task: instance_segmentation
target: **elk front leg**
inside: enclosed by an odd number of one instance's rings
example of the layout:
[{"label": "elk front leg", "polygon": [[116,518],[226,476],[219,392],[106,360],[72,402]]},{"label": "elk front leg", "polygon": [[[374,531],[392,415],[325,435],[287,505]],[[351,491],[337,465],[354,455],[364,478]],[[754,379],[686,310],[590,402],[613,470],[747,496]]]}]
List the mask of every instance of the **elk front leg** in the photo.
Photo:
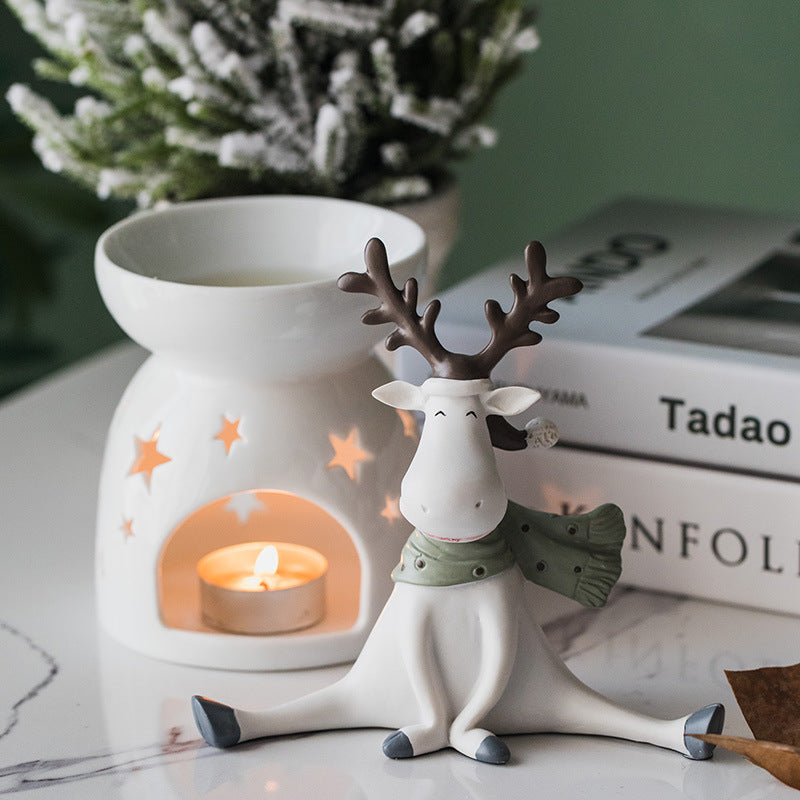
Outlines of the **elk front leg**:
[{"label": "elk front leg", "polygon": [[515,568],[512,573],[498,577],[483,585],[481,601],[478,611],[480,630],[480,668],[469,699],[451,724],[449,737],[451,745],[463,754],[482,762],[500,764],[506,763],[511,755],[505,743],[492,732],[478,726],[496,704],[504,692],[513,669],[517,651],[518,630],[519,586],[520,580]]},{"label": "elk front leg", "polygon": [[405,677],[417,702],[419,720],[392,733],[383,741],[383,753],[391,759],[407,758],[438,750],[447,746],[448,703],[444,685],[434,655],[432,614],[435,610],[435,596],[425,587],[398,584],[395,588],[395,595],[404,597],[404,616],[397,619],[398,627],[396,634],[400,641]]}]

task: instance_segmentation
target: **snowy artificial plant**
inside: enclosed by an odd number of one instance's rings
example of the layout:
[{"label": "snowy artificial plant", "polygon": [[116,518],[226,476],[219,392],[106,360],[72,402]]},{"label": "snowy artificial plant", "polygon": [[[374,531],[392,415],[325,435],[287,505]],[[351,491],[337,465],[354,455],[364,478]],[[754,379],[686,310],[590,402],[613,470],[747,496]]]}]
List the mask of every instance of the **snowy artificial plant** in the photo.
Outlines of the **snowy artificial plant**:
[{"label": "snowy artificial plant", "polygon": [[83,94],[68,115],[27,85],[13,84],[6,95],[16,114],[35,131],[33,146],[46,167],[88,185],[100,196],[135,197],[140,207],[200,197],[284,192],[332,195],[385,203],[429,196],[451,160],[494,142],[495,132],[481,122],[498,88],[518,69],[523,53],[536,48],[538,39],[522,0],[132,0],[7,0],[25,27],[51,55],[35,63],[39,76],[79,86]]}]

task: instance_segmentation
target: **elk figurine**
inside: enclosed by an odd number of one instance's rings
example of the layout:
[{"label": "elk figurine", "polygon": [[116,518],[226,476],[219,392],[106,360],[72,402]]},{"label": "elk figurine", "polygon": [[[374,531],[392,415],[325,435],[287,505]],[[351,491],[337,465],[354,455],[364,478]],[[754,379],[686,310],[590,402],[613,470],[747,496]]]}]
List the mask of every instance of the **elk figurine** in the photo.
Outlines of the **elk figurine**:
[{"label": "elk figurine", "polygon": [[523,412],[539,398],[539,392],[520,386],[494,387],[489,373],[510,349],[537,344],[542,336],[528,328],[532,322],[553,323],[559,316],[547,303],[579,292],[581,284],[576,278],[547,276],[543,246],[533,241],[525,251],[528,281],[512,274],[513,304],[507,313],[492,299],[484,307],[492,337],[483,350],[473,355],[448,352],[433,331],[441,305],[436,299],[417,315],[417,282],[411,278],[400,291],[393,283],[383,242],[372,238],[365,249],[366,272],[341,275],[341,290],[375,295],[381,303],[361,318],[367,324],[394,323],[385,343],[390,351],[407,344],[422,353],[434,372],[420,387],[396,380],[374,390],[375,398],[393,407],[425,412],[425,423],[418,448],[401,485],[400,511],[415,527],[392,574],[396,586],[354,665],[340,681],[319,691],[265,711],[242,711],[196,695],[193,700],[194,717],[205,740],[222,748],[255,738],[338,728],[379,727],[396,729],[382,743],[389,758],[406,758],[450,747],[481,762],[506,763],[511,755],[501,735],[540,732],[595,734],[634,740],[676,750],[691,759],[710,759],[714,747],[691,735],[721,732],[725,708],[715,703],[676,720],[655,719],[620,706],[581,683],[551,649],[523,594],[526,579],[574,598],[588,606],[602,606],[621,571],[620,549],[625,533],[621,509],[608,503],[586,514],[562,516],[527,509],[507,500],[492,446],[514,449],[554,442],[553,424],[536,420],[525,435],[503,418]]}]

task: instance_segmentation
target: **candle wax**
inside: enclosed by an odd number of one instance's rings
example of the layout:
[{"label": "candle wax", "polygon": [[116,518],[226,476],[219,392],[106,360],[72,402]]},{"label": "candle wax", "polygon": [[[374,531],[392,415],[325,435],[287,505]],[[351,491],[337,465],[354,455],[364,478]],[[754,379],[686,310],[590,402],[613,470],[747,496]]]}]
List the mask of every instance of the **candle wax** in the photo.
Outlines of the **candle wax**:
[{"label": "candle wax", "polygon": [[[266,635],[302,629],[318,622],[325,613],[325,577],[327,562],[323,555],[311,548],[284,542],[253,542],[221,548],[206,555],[196,564],[200,582],[202,615],[205,622],[216,629],[237,633]],[[271,572],[275,564],[258,564],[259,554],[273,549],[278,557],[276,571]]]},{"label": "candle wax", "polygon": [[278,573],[261,575],[241,572],[228,573],[213,576],[212,580],[214,584],[231,590],[250,591],[259,591],[288,589],[305,583],[313,578],[311,574],[301,570],[279,570]]}]

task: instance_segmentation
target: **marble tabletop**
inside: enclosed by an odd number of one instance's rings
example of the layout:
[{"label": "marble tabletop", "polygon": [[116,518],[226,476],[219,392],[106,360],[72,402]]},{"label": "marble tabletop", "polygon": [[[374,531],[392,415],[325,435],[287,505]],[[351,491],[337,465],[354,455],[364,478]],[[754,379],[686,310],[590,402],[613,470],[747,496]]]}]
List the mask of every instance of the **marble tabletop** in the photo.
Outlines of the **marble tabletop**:
[{"label": "marble tabletop", "polygon": [[[381,753],[384,730],[330,732],[257,741],[223,752],[203,744],[192,721],[189,696],[202,693],[239,706],[271,705],[329,684],[345,673],[346,666],[282,673],[246,673],[201,669],[160,662],[127,650],[97,628],[93,589],[93,560],[96,489],[105,433],[119,396],[145,354],[133,345],[121,345],[17,395],[0,405],[0,796],[24,793],[43,798],[323,798],[327,800],[396,798],[626,798],[715,800],[788,798],[796,793],[739,757],[719,749],[711,762],[695,762],[656,747],[591,737],[545,735],[509,737],[513,760],[503,767],[480,764],[449,750],[407,761],[390,761]],[[649,714],[676,718],[708,702],[723,701],[729,710],[725,733],[751,736],[724,677],[724,670],[800,662],[800,619],[622,587],[602,611],[577,610],[570,604],[543,599],[542,620],[547,634],[573,671],[583,680],[614,699]]]}]

